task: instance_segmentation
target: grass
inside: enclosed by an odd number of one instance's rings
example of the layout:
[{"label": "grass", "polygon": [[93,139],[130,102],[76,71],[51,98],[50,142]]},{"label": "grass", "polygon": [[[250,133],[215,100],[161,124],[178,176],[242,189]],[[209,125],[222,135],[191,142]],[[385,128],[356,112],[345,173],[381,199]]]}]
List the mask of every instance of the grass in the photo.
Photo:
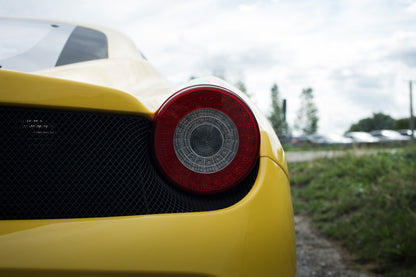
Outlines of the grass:
[{"label": "grass", "polygon": [[394,154],[385,152],[359,157],[350,154],[334,159],[322,159],[307,163],[299,163],[289,164],[291,176],[292,192],[295,213],[310,215],[320,231],[331,238],[337,240],[353,254],[358,263],[377,263],[377,273],[386,276],[416,276],[416,147],[410,146],[399,150]]},{"label": "grass", "polygon": [[314,145],[306,144],[305,142],[305,144],[297,146],[293,146],[289,144],[283,144],[283,147],[285,151],[297,152],[306,151],[318,151],[337,150],[343,150],[348,149],[354,147],[352,146],[347,146],[327,145]]}]

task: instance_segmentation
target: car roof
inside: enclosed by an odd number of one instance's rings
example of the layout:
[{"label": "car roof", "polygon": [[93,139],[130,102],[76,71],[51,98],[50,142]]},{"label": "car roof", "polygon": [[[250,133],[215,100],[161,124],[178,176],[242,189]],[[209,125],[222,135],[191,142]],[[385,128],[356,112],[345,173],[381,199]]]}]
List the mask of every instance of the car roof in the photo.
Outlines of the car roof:
[{"label": "car roof", "polygon": [[106,28],[86,26],[51,20],[42,20],[22,18],[18,18],[0,17],[0,34],[2,38],[0,41],[0,68],[24,72],[31,72],[48,69],[58,66],[99,59],[116,58],[143,59],[144,57],[130,39],[119,33]]}]

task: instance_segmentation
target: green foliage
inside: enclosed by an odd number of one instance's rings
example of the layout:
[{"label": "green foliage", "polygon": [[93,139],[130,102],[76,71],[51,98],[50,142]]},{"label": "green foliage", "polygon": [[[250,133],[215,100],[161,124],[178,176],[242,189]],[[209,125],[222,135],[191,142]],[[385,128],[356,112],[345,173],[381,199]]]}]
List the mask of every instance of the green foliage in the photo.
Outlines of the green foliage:
[{"label": "green foliage", "polygon": [[316,133],[318,129],[318,123],[319,119],[318,114],[318,110],[314,102],[313,92],[312,88],[308,88],[302,90],[300,97],[300,101],[301,105],[298,111],[295,126],[295,128],[302,132],[302,134],[307,135],[311,135]]},{"label": "green foliage", "polygon": [[377,263],[382,274],[386,276],[416,276],[416,149],[415,146],[399,150],[394,155],[386,152],[360,157],[350,154],[334,159],[321,159],[312,163],[290,164],[292,188],[295,212],[310,214],[318,227],[322,232],[334,239],[338,240],[356,256],[357,261],[365,263]]},{"label": "green foliage", "polygon": [[279,90],[277,84],[273,84],[272,88],[271,89],[272,111],[269,117],[267,118],[269,119],[271,123],[273,128],[278,136],[283,136],[288,134],[288,126],[283,117],[283,110],[279,95]]},{"label": "green foliage", "polygon": [[408,129],[410,128],[410,122],[409,118],[403,118],[395,120],[393,128],[395,129],[393,130]]},{"label": "green foliage", "polygon": [[[359,122],[351,125],[350,129],[347,131],[362,131],[367,132],[375,130],[389,129],[393,129],[394,125],[395,125],[395,121],[391,116],[381,113],[373,113],[373,117],[366,118],[359,120]],[[407,127],[403,129],[407,129],[409,127]]]}]

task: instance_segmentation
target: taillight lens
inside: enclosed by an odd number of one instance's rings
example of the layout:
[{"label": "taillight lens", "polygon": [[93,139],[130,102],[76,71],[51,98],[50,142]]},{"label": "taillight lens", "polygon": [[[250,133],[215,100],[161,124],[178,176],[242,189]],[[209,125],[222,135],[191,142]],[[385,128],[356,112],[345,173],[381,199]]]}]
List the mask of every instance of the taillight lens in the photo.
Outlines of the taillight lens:
[{"label": "taillight lens", "polygon": [[235,186],[251,171],[258,158],[260,139],[259,129],[255,118],[251,110],[240,97],[228,90],[217,86],[193,86],[180,91],[175,94],[165,102],[156,114],[154,122],[153,139],[154,152],[157,162],[164,173],[175,185],[184,190],[199,194],[212,194],[225,191]]}]

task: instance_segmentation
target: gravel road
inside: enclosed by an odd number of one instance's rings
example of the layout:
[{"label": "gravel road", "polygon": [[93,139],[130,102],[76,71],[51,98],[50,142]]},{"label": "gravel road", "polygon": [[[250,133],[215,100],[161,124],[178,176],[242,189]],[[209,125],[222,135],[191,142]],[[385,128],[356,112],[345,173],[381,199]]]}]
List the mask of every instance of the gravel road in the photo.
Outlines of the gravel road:
[{"label": "gravel road", "polygon": [[323,276],[350,277],[368,277],[372,276],[361,272],[355,271],[345,265],[342,260],[342,257],[339,250],[327,240],[318,235],[311,225],[310,219],[302,216],[295,216],[296,241],[297,259],[297,277],[308,277],[315,276],[319,277]]},{"label": "gravel road", "polygon": [[359,149],[341,150],[319,151],[305,151],[289,152],[285,152],[285,155],[288,162],[305,162],[313,160],[319,158],[327,157],[328,158],[332,158],[347,154],[348,153],[352,153],[357,156],[369,154],[374,154],[378,152],[388,152],[393,153],[398,150],[394,149]]}]

